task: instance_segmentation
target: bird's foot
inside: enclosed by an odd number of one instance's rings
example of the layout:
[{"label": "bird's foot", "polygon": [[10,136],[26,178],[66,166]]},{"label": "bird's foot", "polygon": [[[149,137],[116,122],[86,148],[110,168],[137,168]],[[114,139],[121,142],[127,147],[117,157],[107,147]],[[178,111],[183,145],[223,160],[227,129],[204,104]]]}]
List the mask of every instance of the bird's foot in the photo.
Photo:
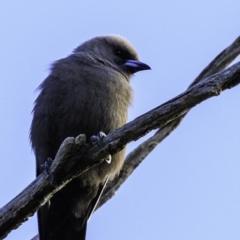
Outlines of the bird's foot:
[{"label": "bird's foot", "polygon": [[[100,144],[102,140],[103,139],[107,136],[106,135],[104,132],[100,131],[97,135],[94,135],[90,137],[90,142],[91,140],[92,145],[98,145],[100,148]],[[105,160],[109,165],[111,162],[111,155],[109,154],[107,158]]]},{"label": "bird's foot", "polygon": [[101,131],[96,135],[94,135],[90,137],[90,142],[91,140],[92,145],[96,145],[96,143],[99,147],[100,146],[101,140],[105,138],[106,136],[107,135],[103,132]]},{"label": "bird's foot", "polygon": [[43,163],[40,167],[42,173],[48,173],[46,174],[50,175],[50,168],[53,161],[49,156],[46,161],[45,160],[44,165]]}]

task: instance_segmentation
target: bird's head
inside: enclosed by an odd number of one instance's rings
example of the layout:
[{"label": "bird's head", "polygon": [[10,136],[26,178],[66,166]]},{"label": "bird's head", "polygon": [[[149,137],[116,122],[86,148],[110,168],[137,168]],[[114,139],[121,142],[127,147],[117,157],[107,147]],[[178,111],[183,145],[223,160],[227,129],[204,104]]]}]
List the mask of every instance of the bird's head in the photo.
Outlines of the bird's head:
[{"label": "bird's head", "polygon": [[100,61],[102,61],[102,63],[112,67],[128,76],[128,79],[133,74],[139,71],[151,69],[148,65],[144,63],[139,61],[138,55],[136,51],[130,43],[129,41],[122,37],[117,35],[110,35],[104,36],[96,37],[87,41],[74,50],[74,52],[78,52],[85,51],[89,54],[89,53],[94,57]]}]

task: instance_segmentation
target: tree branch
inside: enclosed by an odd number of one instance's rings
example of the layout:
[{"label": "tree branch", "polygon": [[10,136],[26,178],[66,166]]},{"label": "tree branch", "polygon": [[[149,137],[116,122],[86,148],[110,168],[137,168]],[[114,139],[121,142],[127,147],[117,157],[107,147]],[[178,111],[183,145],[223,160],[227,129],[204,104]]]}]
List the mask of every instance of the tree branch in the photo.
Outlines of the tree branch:
[{"label": "tree branch", "polygon": [[[108,183],[100,200],[98,206],[96,210],[109,200],[114,196],[116,192],[132,173],[158,144],[160,143],[176,129],[180,124],[183,119],[187,113],[179,118],[171,122],[162,128],[161,128],[151,137],[142,143],[135,149],[129,153],[125,160],[123,167],[118,176],[113,181]],[[215,59],[211,61],[190,85],[189,88],[199,83],[204,78],[208,77],[214,74],[223,69],[231,63],[240,53],[240,35],[232,44],[215,57]]]},{"label": "tree branch", "polygon": [[154,109],[139,117],[113,132],[108,135],[103,141],[100,147],[86,145],[84,135],[81,135],[76,138],[67,138],[61,146],[50,170],[50,177],[43,173],[15,198],[6,205],[0,211],[0,238],[5,237],[14,228],[16,228],[30,216],[42,205],[51,198],[54,193],[58,191],[72,179],[80,174],[101,163],[108,154],[115,154],[123,148],[126,144],[139,138],[146,134],[150,131],[157,128],[167,126],[167,124],[187,113],[190,109],[208,98],[219,95],[222,91],[240,84],[240,62],[231,67],[205,79],[178,96]]}]

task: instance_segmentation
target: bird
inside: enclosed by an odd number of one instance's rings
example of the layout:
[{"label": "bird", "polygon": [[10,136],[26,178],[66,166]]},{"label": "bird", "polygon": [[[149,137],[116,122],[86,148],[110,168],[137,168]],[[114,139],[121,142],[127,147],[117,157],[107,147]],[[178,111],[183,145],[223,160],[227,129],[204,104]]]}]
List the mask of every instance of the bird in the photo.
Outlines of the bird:
[{"label": "bird", "polygon": [[[49,74],[38,88],[39,94],[35,100],[32,113],[33,117],[30,129],[30,139],[36,160],[36,170],[37,176],[42,174],[41,167],[49,157],[53,160],[62,141],[68,137],[75,137],[81,134],[85,134],[88,143],[92,136],[96,136],[100,132],[108,134],[127,123],[128,107],[132,104],[133,92],[130,81],[135,72],[151,69],[147,64],[140,62],[138,54],[129,41],[120,35],[106,35],[95,37],[82,43],[68,56],[54,62],[51,66]],[[40,240],[86,240],[87,221],[106,178],[112,180],[120,171],[124,162],[125,149],[112,156],[111,163],[104,162],[74,179],[57,193],[45,204],[38,210],[38,227]]]}]

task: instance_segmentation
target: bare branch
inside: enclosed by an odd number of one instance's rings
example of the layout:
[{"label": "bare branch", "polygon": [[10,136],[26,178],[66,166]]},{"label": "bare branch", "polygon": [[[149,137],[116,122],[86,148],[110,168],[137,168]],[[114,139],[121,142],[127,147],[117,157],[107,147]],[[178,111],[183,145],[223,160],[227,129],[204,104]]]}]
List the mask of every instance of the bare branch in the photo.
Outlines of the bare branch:
[{"label": "bare branch", "polygon": [[112,181],[108,183],[100,200],[96,210],[113,197],[122,184],[123,184],[132,173],[148,155],[163,139],[162,137],[163,135],[158,133],[160,132],[158,130],[154,135],[142,143],[136,148],[131,152],[128,154],[125,160],[124,165],[118,176]]},{"label": "bare branch", "polygon": [[[111,182],[107,185],[100,201],[97,209],[101,207],[102,205],[114,196],[116,192],[120,187],[127,179],[131,174],[139,165],[149,154],[155,147],[174,131],[179,125],[187,113],[179,118],[171,122],[162,128],[161,128],[151,137],[142,143],[127,156],[123,167],[119,175]],[[240,35],[231,45],[224,50],[212,61],[210,63],[198,76],[190,85],[189,88],[199,83],[204,78],[208,77],[214,74],[223,69],[231,63],[240,53]]]},{"label": "bare branch", "polygon": [[[73,178],[95,166],[103,161],[98,159],[104,159],[109,153],[114,154],[121,150],[128,143],[139,138],[154,129],[165,126],[170,122],[182,116],[192,108],[206,99],[219,95],[222,91],[235,86],[240,83],[240,62],[231,67],[220,72],[202,81],[178,96],[132,121],[108,135],[103,141],[100,147],[96,146],[92,147],[86,145],[81,136],[74,138],[67,138],[61,146],[57,155],[51,168],[51,179],[47,174],[42,174],[35,180],[21,193],[4,207],[0,211],[0,238],[5,237],[12,229],[17,227],[36,211],[42,205],[51,198],[54,193],[58,191]],[[64,163],[64,168],[60,165]],[[65,171],[65,166],[68,171]]]},{"label": "bare branch", "polygon": [[240,35],[231,45],[224,50],[217,56],[215,58],[196,78],[190,85],[189,87],[190,87],[200,82],[202,79],[212,75],[218,72],[228,66],[240,53]]}]

